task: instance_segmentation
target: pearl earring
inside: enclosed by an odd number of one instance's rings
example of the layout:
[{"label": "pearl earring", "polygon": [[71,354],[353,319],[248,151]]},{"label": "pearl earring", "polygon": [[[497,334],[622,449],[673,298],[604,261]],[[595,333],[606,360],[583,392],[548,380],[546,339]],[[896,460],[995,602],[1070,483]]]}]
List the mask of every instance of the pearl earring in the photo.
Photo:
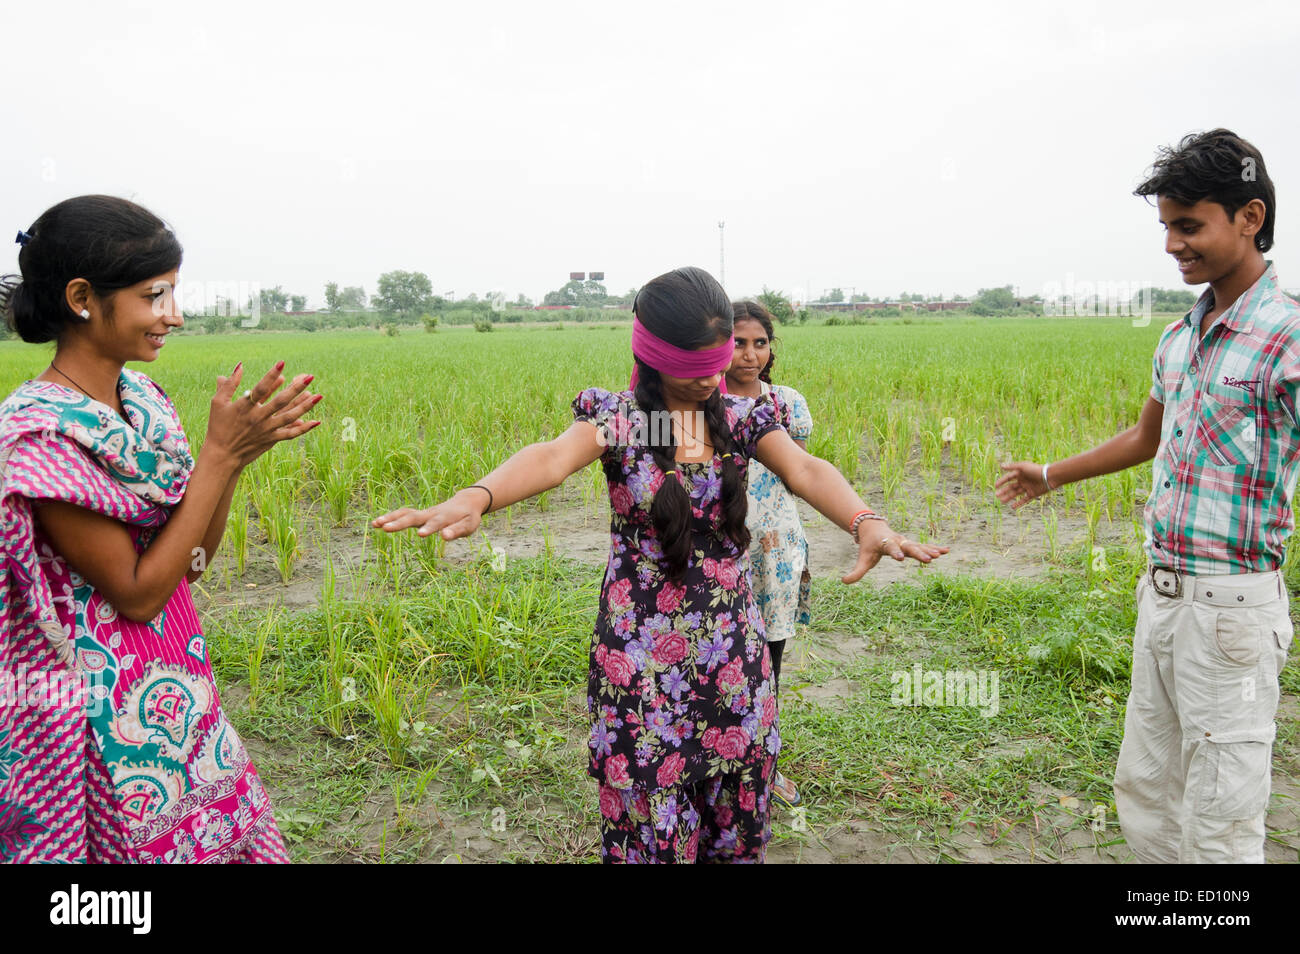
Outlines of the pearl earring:
[{"label": "pearl earring", "polygon": [[90,314],[88,309],[83,308],[79,314],[84,321],[88,321],[90,318]]}]

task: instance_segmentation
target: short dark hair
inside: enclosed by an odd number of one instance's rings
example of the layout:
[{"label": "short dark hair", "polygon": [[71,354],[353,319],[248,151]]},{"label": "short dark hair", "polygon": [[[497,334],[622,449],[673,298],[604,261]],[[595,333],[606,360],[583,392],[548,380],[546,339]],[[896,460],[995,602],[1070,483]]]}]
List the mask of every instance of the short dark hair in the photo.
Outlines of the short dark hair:
[{"label": "short dark hair", "polygon": [[55,341],[65,326],[77,320],[66,301],[67,284],[77,278],[85,279],[99,296],[116,291],[180,267],[184,249],[165,222],[146,209],[126,199],[102,195],[89,195],[66,199],[47,210],[26,231],[30,237],[18,253],[20,274],[0,277],[0,310],[9,326],[29,343]]},{"label": "short dark hair", "polygon": [[1255,244],[1259,251],[1266,252],[1272,247],[1276,209],[1274,186],[1267,173],[1262,155],[1256,147],[1227,129],[1219,128],[1185,136],[1176,147],[1162,147],[1145,181],[1134,190],[1135,196],[1166,196],[1184,205],[1193,205],[1206,198],[1221,205],[1230,219],[1252,199],[1260,199],[1266,207],[1264,222],[1255,236]]}]

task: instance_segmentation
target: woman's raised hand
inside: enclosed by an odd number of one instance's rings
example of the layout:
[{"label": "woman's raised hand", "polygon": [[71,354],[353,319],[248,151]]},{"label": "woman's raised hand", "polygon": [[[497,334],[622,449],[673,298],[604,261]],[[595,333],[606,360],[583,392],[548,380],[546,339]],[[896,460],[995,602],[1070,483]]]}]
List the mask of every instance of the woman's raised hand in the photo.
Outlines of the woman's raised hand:
[{"label": "woman's raised hand", "polygon": [[888,555],[900,562],[909,557],[926,564],[949,551],[949,547],[915,542],[894,531],[883,520],[867,520],[858,525],[859,545],[857,562],[849,573],[841,578],[843,583],[850,584],[856,582],[877,564],[883,555]]},{"label": "woman's raised hand", "polygon": [[392,533],[418,526],[418,536],[425,537],[440,531],[443,539],[449,541],[472,534],[480,526],[484,501],[483,495],[462,491],[443,503],[426,509],[399,508],[372,520],[372,527]]},{"label": "woman's raised hand", "polygon": [[284,364],[281,360],[245,393],[239,393],[242,376],[242,361],[229,376],[220,376],[211,406],[205,443],[214,445],[231,456],[241,468],[255,460],[277,442],[296,438],[319,425],[319,421],[301,420],[302,416],[319,402],[322,396],[308,393],[305,389],[315,376],[306,374],[296,376],[284,390],[277,392],[285,382],[282,372]]}]

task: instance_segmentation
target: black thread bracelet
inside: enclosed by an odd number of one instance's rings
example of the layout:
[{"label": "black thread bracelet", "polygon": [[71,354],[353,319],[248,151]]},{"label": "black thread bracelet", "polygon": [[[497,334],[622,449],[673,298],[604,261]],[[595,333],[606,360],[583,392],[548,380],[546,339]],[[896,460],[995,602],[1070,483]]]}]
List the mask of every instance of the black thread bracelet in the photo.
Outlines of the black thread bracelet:
[{"label": "black thread bracelet", "polygon": [[489,498],[488,508],[481,512],[480,516],[485,515],[492,510],[494,502],[494,498],[490,489],[480,484],[475,484],[465,489],[482,489],[488,494]]}]

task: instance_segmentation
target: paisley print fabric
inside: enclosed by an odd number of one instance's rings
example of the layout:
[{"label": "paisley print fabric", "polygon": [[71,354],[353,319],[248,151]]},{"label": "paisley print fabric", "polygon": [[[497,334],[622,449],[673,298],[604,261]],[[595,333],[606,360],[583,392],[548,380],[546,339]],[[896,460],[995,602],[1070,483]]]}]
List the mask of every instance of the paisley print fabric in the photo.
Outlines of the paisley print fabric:
[{"label": "paisley print fabric", "polygon": [[57,553],[32,516],[43,501],[66,501],[125,523],[138,552],[142,553],[184,494],[195,461],[171,402],[157,385],[138,372],[123,370],[118,388],[127,419],[77,391],[47,382],[26,382],[0,406],[0,659],[0,694],[8,687],[11,704],[0,706],[0,859],[9,861],[152,862],[288,861],[261,781],[222,709],[187,581],[183,579],[158,617],[143,624],[126,619]]}]

